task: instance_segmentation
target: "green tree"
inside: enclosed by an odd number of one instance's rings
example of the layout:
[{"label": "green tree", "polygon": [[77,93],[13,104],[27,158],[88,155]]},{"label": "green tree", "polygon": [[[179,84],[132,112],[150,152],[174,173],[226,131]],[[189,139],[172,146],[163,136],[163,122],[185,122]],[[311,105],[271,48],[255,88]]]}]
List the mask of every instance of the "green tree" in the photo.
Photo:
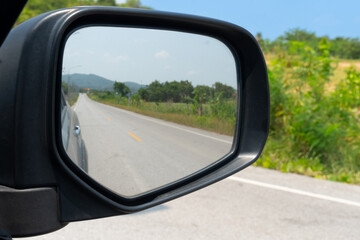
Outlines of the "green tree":
[{"label": "green tree", "polygon": [[198,115],[202,116],[203,114],[203,104],[208,102],[211,98],[212,94],[212,90],[209,86],[203,85],[199,85],[195,87],[194,92],[194,104],[193,106],[196,111]]},{"label": "green tree", "polygon": [[193,87],[192,83],[187,80],[181,80],[179,84],[179,93],[181,100],[181,102],[187,103],[190,97],[191,99],[193,96],[194,87]]},{"label": "green tree", "polygon": [[157,79],[150,84],[148,88],[149,94],[149,101],[156,102],[162,102],[166,101],[166,93],[164,87],[163,83],[162,85]]},{"label": "green tree", "polygon": [[360,42],[358,38],[352,38],[354,39],[348,38],[338,37],[330,41],[331,43],[330,52],[332,56],[335,56],[340,58],[351,59],[360,59]]},{"label": "green tree", "polygon": [[138,96],[139,94],[140,98],[146,101],[149,101],[150,97],[149,91],[145,88],[140,88],[138,91]]},{"label": "green tree", "polygon": [[294,41],[311,43],[312,42],[318,42],[318,38],[316,36],[314,32],[309,32],[305,30],[297,28],[295,28],[285,32],[285,34],[284,39],[287,41]]},{"label": "green tree", "polygon": [[116,82],[116,80],[113,86],[114,91],[119,94],[121,95],[119,96],[124,96],[128,94],[129,92],[130,94],[130,91],[128,87],[123,83],[121,82]]},{"label": "green tree", "polygon": [[176,102],[180,102],[181,99],[179,89],[180,89],[180,85],[179,82],[175,81],[171,81],[173,82],[165,82],[164,86],[165,96],[165,101],[172,101],[178,103]]},{"label": "green tree", "polygon": [[217,96],[221,97],[219,98],[222,99],[230,99],[234,97],[236,93],[235,89],[230,86],[227,85],[219,82],[217,82],[213,85],[214,93],[214,97]]}]

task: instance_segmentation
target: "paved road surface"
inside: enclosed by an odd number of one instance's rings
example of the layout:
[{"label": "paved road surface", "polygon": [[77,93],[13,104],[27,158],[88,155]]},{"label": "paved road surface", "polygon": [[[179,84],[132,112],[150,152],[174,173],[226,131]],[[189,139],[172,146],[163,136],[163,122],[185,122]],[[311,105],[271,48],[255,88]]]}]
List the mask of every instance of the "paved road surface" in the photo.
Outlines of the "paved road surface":
[{"label": "paved road surface", "polygon": [[[186,196],[137,214],[73,223],[56,232],[29,239],[34,240],[76,239],[87,240],[91,239],[162,240],[202,239],[207,240],[227,239],[231,240],[246,239],[267,239],[280,240],[297,239],[301,240],[308,239],[351,239],[358,240],[360,236],[360,187],[320,180],[293,174],[288,174],[260,168],[250,167],[234,175],[235,179],[227,179],[201,190]],[[251,180],[256,182],[250,183],[241,180]],[[297,189],[297,193],[290,192]],[[273,187],[282,187],[280,190]]]},{"label": "paved road surface", "polygon": [[360,239],[360,187],[356,186],[315,179],[294,174],[288,174],[260,168],[250,167],[229,178],[206,188],[181,198],[137,214],[73,223],[56,232],[29,239],[33,240],[46,239],[50,240],[55,239],[124,239],[128,240],[135,239],[177,240],[188,239],[278,239]]},{"label": "paved road surface", "polygon": [[82,134],[88,153],[88,167],[90,176],[109,188],[123,195],[135,195],[159,187],[187,176],[205,167],[218,160],[230,151],[233,137],[216,134],[148,117],[96,102],[89,99],[86,94],[81,94],[74,108],[79,118]]}]

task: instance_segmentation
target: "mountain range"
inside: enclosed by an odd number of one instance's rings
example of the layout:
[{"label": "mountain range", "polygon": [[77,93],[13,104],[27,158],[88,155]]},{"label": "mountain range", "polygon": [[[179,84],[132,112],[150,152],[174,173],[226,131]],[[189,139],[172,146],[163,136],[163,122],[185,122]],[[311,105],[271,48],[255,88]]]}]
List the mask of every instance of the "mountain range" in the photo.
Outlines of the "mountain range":
[{"label": "mountain range", "polygon": [[[77,74],[70,74],[62,75],[62,81],[68,84],[74,85],[75,86],[80,89],[85,89],[89,88],[91,90],[107,90],[112,91],[113,87],[114,81],[108,79],[94,74],[79,74],[75,73]],[[137,92],[140,88],[144,88],[147,86],[139,84],[135,82],[122,82],[127,86],[128,86],[132,93],[133,92]]]}]

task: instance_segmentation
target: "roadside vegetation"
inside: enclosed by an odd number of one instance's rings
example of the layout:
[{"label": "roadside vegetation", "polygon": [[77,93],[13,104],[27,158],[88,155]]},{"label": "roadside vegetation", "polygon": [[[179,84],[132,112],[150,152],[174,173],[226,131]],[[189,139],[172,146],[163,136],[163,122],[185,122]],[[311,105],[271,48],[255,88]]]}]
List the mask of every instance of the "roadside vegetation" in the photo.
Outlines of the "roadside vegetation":
[{"label": "roadside vegetation", "polygon": [[330,38],[326,36],[318,36],[313,32],[309,32],[305,30],[297,28],[295,28],[286,32],[282,35],[272,41],[263,38],[261,33],[256,34],[256,38],[261,46],[264,53],[267,54],[273,54],[277,55],[280,51],[289,51],[292,46],[288,43],[293,42],[302,42],[307,44],[305,45],[313,49],[317,49],[321,41],[325,38],[329,44],[328,50],[331,57],[338,59],[352,59],[356,61],[360,59],[360,40],[357,38],[350,38],[342,37]]},{"label": "roadside vegetation", "polygon": [[78,99],[79,95],[79,91],[78,89],[71,86],[69,88],[69,85],[63,82],[62,83],[62,90],[70,106],[73,106],[76,102]]},{"label": "roadside vegetation", "polygon": [[206,130],[227,135],[233,135],[236,118],[236,90],[231,87],[218,82],[211,86],[200,85],[195,87],[188,81],[176,81],[161,83],[155,80],[146,88],[141,88],[135,93],[130,93],[129,89],[124,83],[114,82],[114,91],[92,91],[87,95],[93,100],[156,118]]},{"label": "roadside vegetation", "polygon": [[[318,178],[360,184],[360,78],[359,61],[353,60],[339,60],[337,53],[332,52],[334,42],[324,38],[314,41],[295,41],[293,37],[283,42],[281,47],[277,46],[270,50],[266,50],[269,74],[271,101],[271,113],[270,136],[261,158],[256,162],[257,166],[280,170],[284,172],[294,172]],[[300,31],[292,31],[294,35]],[[340,55],[345,58],[349,55]],[[351,55],[353,57],[360,57],[357,55]],[[356,50],[360,50],[359,45]]]}]

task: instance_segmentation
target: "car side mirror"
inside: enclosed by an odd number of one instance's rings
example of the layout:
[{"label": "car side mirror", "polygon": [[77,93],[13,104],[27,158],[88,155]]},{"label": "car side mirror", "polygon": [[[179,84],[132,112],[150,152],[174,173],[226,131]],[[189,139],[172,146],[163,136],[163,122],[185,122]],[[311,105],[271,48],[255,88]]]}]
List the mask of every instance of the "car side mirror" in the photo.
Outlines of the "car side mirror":
[{"label": "car side mirror", "polygon": [[[55,11],[38,16],[14,28],[0,49],[0,73],[4,87],[0,88],[0,111],[9,113],[9,117],[0,118],[0,154],[6,157],[0,163],[0,185],[5,185],[17,194],[11,195],[18,200],[24,193],[18,189],[27,189],[27,198],[49,197],[47,203],[34,207],[35,201],[20,201],[26,210],[19,213],[27,217],[10,216],[10,219],[24,219],[14,224],[0,215],[0,224],[14,236],[29,236],[56,230],[70,222],[137,212],[163,203],[200,189],[227,177],[252,164],[259,157],[267,139],[269,124],[269,91],[266,64],[260,48],[254,37],[243,28],[217,20],[187,15],[145,10],[104,7],[78,7]],[[40,216],[29,221],[28,216]],[[11,136],[8,142],[4,140],[4,136]]]}]

